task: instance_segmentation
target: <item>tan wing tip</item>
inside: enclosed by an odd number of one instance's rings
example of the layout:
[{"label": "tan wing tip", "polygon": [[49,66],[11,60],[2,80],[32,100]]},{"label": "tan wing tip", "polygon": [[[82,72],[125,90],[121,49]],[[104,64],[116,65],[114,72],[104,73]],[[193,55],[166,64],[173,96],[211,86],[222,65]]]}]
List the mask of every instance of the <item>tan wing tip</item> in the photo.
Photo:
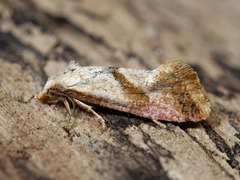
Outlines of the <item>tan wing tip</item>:
[{"label": "tan wing tip", "polygon": [[[185,97],[180,100],[180,103],[187,105],[186,107],[182,106],[184,110],[183,111],[188,117],[187,119],[191,121],[198,121],[202,120],[207,119],[211,111],[211,107],[210,100],[206,92],[200,82],[197,72],[196,72],[192,69],[190,65],[187,64],[183,61],[179,59],[170,59],[172,60],[167,60],[163,65],[164,72],[167,73],[172,74],[173,82],[175,81],[176,85],[175,90],[177,91],[175,92],[181,91],[180,94],[183,93],[188,94],[187,98]],[[181,79],[180,84],[176,79]]]},{"label": "tan wing tip", "polygon": [[203,114],[201,119],[198,120],[204,120],[208,118],[211,112],[211,105],[210,100],[207,96],[206,101],[208,102],[204,103],[206,104],[202,106],[202,110]]},{"label": "tan wing tip", "polygon": [[203,90],[203,94],[198,97],[193,98],[193,99],[197,106],[198,110],[196,113],[193,117],[193,121],[199,121],[204,120],[208,118],[211,112],[211,105],[210,100],[209,98],[204,90],[204,89],[202,86]]}]

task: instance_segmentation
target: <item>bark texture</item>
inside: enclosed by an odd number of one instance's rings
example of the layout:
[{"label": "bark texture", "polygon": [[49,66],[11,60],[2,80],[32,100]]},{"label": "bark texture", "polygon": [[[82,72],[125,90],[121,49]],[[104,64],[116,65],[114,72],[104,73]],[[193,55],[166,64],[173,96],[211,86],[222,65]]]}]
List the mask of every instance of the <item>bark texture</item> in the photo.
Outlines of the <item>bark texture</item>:
[{"label": "bark texture", "polygon": [[[0,180],[17,179],[124,179],[177,179],[181,180],[192,179],[239,179],[240,169],[240,53],[240,37],[239,33],[240,25],[240,2],[236,0],[223,1],[215,0],[210,1],[172,0],[123,0],[119,1],[109,0],[99,1],[95,0],[27,0],[23,1],[13,0],[0,0],[0,158]],[[48,77],[66,66],[70,60],[74,60],[83,66],[88,65],[99,65],[146,69],[154,69],[166,60],[173,58],[180,58],[189,64],[198,72],[201,82],[204,86],[211,100],[212,106],[212,112],[208,120],[197,123],[179,123],[163,122],[168,128],[162,129],[149,120],[124,113],[100,107],[93,108],[106,120],[108,130],[104,132],[96,118],[78,108],[73,126],[70,131],[63,128],[68,118],[67,110],[62,103],[49,105],[42,104],[33,98],[35,94],[41,91]]]}]

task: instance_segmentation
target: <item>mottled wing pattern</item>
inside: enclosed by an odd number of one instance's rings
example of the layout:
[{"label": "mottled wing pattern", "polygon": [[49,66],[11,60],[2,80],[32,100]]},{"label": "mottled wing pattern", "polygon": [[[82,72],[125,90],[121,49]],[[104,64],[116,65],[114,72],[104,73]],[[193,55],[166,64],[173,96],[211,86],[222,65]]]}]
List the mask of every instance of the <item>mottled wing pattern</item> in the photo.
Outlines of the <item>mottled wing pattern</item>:
[{"label": "mottled wing pattern", "polygon": [[64,70],[49,79],[41,95],[38,96],[40,100],[44,102],[49,101],[47,94],[48,91],[64,96],[77,99],[91,104],[95,104],[114,109],[157,120],[161,119],[165,120],[181,122],[189,120],[193,121],[197,121],[201,119],[206,119],[210,112],[210,102],[203,88],[200,83],[196,73],[186,64],[179,60],[174,59],[168,61],[158,68],[152,71],[141,70],[111,67],[98,67],[94,66],[88,67],[81,67],[73,62]]},{"label": "mottled wing pattern", "polygon": [[183,61],[176,59],[166,61],[166,62],[158,68],[152,71],[153,72],[146,81],[145,88],[148,94],[153,98],[156,103],[160,102],[164,102],[179,112],[181,112],[185,120],[198,121],[196,120],[206,119],[211,111],[210,106],[210,101],[203,87],[200,83],[199,79],[196,72],[192,70],[190,66],[186,64]]}]

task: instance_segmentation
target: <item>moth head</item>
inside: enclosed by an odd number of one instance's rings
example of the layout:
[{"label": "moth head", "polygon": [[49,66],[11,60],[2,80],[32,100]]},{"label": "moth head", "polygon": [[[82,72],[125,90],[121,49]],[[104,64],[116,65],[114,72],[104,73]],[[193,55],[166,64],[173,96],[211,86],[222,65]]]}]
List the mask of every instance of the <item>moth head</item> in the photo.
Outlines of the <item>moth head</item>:
[{"label": "moth head", "polygon": [[36,95],[35,98],[36,98],[41,102],[45,103],[53,101],[56,101],[57,100],[59,96],[52,90],[49,90],[45,92],[43,91]]},{"label": "moth head", "polygon": [[53,101],[57,100],[58,96],[54,91],[49,91],[47,94],[48,97]]},{"label": "moth head", "polygon": [[57,94],[57,89],[56,91],[57,86],[55,81],[54,78],[55,77],[50,77],[47,82],[45,86],[41,92],[34,97],[39,100],[41,102],[46,103],[50,102],[55,101],[57,100],[59,96]]}]

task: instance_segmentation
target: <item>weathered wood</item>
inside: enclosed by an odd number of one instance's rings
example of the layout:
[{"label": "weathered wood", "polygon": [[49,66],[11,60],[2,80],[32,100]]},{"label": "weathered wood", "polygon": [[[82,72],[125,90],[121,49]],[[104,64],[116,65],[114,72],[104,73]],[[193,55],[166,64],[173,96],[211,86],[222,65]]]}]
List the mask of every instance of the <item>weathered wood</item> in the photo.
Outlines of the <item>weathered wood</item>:
[{"label": "weathered wood", "polygon": [[[10,0],[0,0],[0,158],[0,179],[239,179],[240,165],[240,67],[239,58],[240,38],[239,34],[240,22],[239,2],[235,0],[226,1],[179,1],[129,0],[115,1],[111,0],[99,1],[70,1],[28,0],[24,1]],[[73,126],[70,131],[64,129],[68,116],[67,111],[62,103],[49,105],[42,104],[33,98],[35,94],[41,91],[48,77],[64,67],[73,59],[81,65],[98,65],[150,69],[156,68],[165,60],[178,57],[191,65],[198,73],[201,81],[209,95],[212,105],[212,112],[208,120],[197,123],[177,123],[163,122],[168,128],[163,129],[155,125],[150,120],[99,107],[94,108],[106,121],[109,130],[104,131],[96,118],[78,108]]]}]

